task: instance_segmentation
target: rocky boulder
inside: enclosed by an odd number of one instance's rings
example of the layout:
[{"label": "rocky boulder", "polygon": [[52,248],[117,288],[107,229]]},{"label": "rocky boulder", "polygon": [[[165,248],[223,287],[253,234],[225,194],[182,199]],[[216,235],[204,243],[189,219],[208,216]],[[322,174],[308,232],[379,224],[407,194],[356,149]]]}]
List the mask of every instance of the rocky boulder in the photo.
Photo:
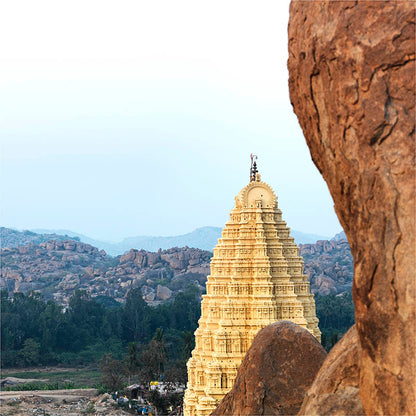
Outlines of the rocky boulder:
[{"label": "rocky boulder", "polygon": [[354,1],[292,1],[290,8],[289,35],[289,86],[292,105],[302,128],[314,162],[326,181],[334,201],[335,210],[346,233],[354,260],[354,276],[353,291],[357,329],[361,350],[359,391],[366,414],[416,414],[415,391],[415,227],[415,3],[406,1]]},{"label": "rocky boulder", "polygon": [[317,340],[305,329],[289,321],[280,321],[263,328],[256,336],[241,364],[232,390],[227,394],[211,416],[240,415],[296,415],[300,408],[306,392],[311,385],[326,356],[326,352]]},{"label": "rocky boulder", "polygon": [[308,391],[298,414],[300,416],[313,416],[336,415],[341,416],[352,415],[356,416],[361,415],[365,415],[361,400],[359,396],[359,383],[360,371],[359,367],[360,359],[360,351],[358,335],[354,325],[335,346],[330,352],[323,365],[319,371],[311,387]]},{"label": "rocky boulder", "polygon": [[336,284],[334,280],[328,277],[323,276],[319,276],[314,279],[314,287],[319,294],[323,295],[336,294],[337,292],[337,288]]},{"label": "rocky boulder", "polygon": [[172,292],[169,288],[165,286],[157,285],[156,292],[156,296],[158,300],[162,300],[162,301],[170,299],[172,296]]},{"label": "rocky boulder", "polygon": [[351,290],[353,275],[353,261],[349,245],[347,240],[342,234],[339,238],[326,241],[320,240],[313,244],[300,244],[300,254],[303,258],[305,263],[304,271],[310,280],[312,293],[318,293],[321,295],[336,294]]}]

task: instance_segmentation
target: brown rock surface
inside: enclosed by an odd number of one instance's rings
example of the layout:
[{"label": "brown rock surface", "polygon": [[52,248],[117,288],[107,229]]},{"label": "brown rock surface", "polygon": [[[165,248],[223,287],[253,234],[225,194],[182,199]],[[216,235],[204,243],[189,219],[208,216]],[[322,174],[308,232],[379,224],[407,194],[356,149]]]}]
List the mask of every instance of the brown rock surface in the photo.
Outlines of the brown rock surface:
[{"label": "brown rock surface", "polygon": [[280,321],[264,328],[257,334],[240,367],[233,388],[224,398],[212,415],[216,416],[235,415],[295,415],[299,410],[305,395],[326,356],[326,352],[315,338],[308,331],[289,321]]},{"label": "brown rock surface", "polygon": [[365,415],[361,400],[359,396],[359,391],[358,387],[360,374],[359,364],[360,358],[360,350],[357,331],[356,332],[355,324],[335,346],[328,355],[323,365],[319,371],[311,387],[308,391],[298,415],[312,416],[315,415]]},{"label": "brown rock surface", "polygon": [[415,3],[408,1],[350,1],[292,1],[290,8],[289,37],[289,83],[291,100],[315,163],[326,181],[335,203],[335,209],[348,237],[354,259],[354,278],[353,289],[357,327],[362,352],[359,388],[366,414],[416,414],[415,401],[415,131]]}]

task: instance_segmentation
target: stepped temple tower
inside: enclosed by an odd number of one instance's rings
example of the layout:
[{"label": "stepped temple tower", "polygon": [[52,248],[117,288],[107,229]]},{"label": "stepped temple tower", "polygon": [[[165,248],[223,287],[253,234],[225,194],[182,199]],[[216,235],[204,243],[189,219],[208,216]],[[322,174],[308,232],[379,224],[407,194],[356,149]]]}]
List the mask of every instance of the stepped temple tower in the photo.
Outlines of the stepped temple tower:
[{"label": "stepped temple tower", "polygon": [[235,199],[235,206],[230,215],[230,221],[226,223],[211,260],[211,274],[207,277],[206,294],[203,296],[199,326],[195,333],[196,345],[188,362],[188,383],[184,401],[184,416],[208,416],[217,406],[226,393],[232,388],[239,365],[258,331],[264,327],[279,320],[289,320],[307,329],[320,341],[320,332],[316,315],[314,298],[310,291],[307,276],[303,274],[303,261],[299,254],[299,248],[290,235],[290,230],[282,219],[282,213],[278,208],[276,196],[270,186],[260,180],[260,175],[257,171],[256,162],[252,160],[249,184],[241,190]]}]

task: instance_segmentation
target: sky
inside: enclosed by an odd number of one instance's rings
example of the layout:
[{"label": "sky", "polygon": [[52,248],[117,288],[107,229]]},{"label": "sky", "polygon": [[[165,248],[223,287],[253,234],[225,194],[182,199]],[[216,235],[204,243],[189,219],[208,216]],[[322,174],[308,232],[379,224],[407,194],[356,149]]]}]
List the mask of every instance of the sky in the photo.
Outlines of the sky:
[{"label": "sky", "polygon": [[256,154],[262,179],[275,189],[284,219],[292,229],[331,237],[341,230],[327,186],[313,163],[289,99],[287,66],[287,29],[289,1],[183,1],[112,1],[74,0],[70,2],[37,0],[5,2],[0,18],[0,92],[1,190],[1,225],[21,229],[67,229],[106,241],[117,241],[129,236],[183,234],[201,226],[224,226],[234,205],[234,197],[249,181],[250,153]]}]

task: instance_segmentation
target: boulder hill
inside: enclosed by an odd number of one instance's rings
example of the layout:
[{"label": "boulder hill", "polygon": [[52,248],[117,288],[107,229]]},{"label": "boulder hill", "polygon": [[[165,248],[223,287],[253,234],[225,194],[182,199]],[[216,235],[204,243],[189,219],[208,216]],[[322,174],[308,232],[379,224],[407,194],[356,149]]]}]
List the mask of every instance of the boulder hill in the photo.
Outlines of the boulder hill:
[{"label": "boulder hill", "polygon": [[[65,305],[75,290],[80,289],[86,290],[94,296],[108,296],[122,302],[130,288],[141,287],[144,298],[150,305],[168,300],[188,284],[195,284],[203,292],[212,252],[192,248],[173,248],[156,252],[132,249],[121,256],[113,257],[107,255],[104,251],[64,236],[47,235],[23,232],[2,228],[2,264],[0,288],[11,292],[37,290],[47,299],[52,299]],[[300,245],[300,251],[305,261],[305,272],[310,276],[312,292],[322,294],[336,294],[350,289],[352,282],[352,259],[347,240],[341,238],[328,241],[319,241],[315,244]]]}]

